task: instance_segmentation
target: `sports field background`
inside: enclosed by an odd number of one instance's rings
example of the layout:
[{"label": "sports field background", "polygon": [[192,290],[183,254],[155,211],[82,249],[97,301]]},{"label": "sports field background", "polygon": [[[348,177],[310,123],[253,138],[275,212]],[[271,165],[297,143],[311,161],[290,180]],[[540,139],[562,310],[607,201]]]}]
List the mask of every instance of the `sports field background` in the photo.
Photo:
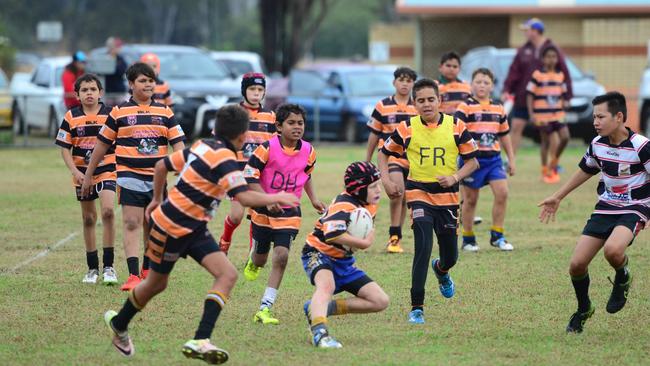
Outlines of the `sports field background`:
[{"label": "sports field background", "polygon": [[[634,281],[626,308],[616,315],[607,314],[604,309],[611,287],[606,277],[614,274],[600,253],[590,267],[592,300],[596,306],[595,316],[587,322],[583,335],[566,335],[564,329],[576,306],[572,287],[567,273],[568,262],[576,240],[595,203],[595,177],[562,203],[558,221],[546,227],[538,222],[536,204],[558,187],[540,183],[538,150],[529,146],[518,156],[518,173],[511,181],[506,233],[516,250],[506,254],[488,246],[492,194],[483,190],[477,213],[486,220],[475,229],[481,248],[480,253],[460,253],[460,260],[451,272],[458,288],[455,298],[447,300],[439,294],[434,276],[429,274],[425,307],[426,325],[408,325],[410,272],[413,248],[411,231],[405,225],[404,255],[387,255],[383,250],[389,224],[388,199],[383,196],[376,223],[378,230],[375,246],[357,255],[357,264],[384,288],[392,300],[388,309],[379,314],[330,317],[330,332],[345,345],[341,350],[316,350],[308,342],[307,326],[301,306],[313,291],[298,259],[306,235],[317,215],[305,199],[303,226],[294,247],[274,311],[282,324],[264,327],[251,322],[266,284],[269,268],[264,269],[256,282],[247,282],[242,274],[248,247],[248,226],[238,228],[230,257],[240,272],[240,279],[213,333],[212,342],[230,351],[232,365],[327,364],[349,365],[382,364],[513,365],[648,364],[650,331],[648,270],[650,235],[646,229],[628,251]],[[200,364],[200,361],[186,361],[180,351],[182,344],[193,336],[201,313],[204,296],[211,282],[209,274],[191,260],[179,260],[167,291],[155,299],[132,321],[130,331],[137,352],[131,361],[114,352],[101,317],[106,309],[119,309],[126,296],[118,289],[80,283],[86,268],[79,207],[70,184],[70,176],[56,148],[33,150],[0,150],[0,282],[0,364],[80,364]],[[365,147],[317,146],[318,158],[314,177],[319,198],[328,203],[342,188],[342,173],[347,163],[364,158]],[[121,213],[117,207],[116,267],[120,283],[127,277],[121,240]],[[562,182],[574,171],[585,147],[578,145],[570,147],[560,163],[567,169]],[[15,267],[74,233],[78,234],[47,255],[13,271]],[[229,204],[224,202],[216,219],[208,226],[217,238]],[[101,227],[97,226],[98,243],[101,247]]]}]

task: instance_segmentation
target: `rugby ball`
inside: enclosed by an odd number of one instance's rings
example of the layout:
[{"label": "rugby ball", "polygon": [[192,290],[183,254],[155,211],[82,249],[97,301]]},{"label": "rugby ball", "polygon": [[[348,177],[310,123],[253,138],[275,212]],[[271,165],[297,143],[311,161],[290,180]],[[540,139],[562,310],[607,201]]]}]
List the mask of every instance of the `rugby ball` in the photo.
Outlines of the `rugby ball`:
[{"label": "rugby ball", "polygon": [[354,237],[364,239],[373,228],[373,219],[369,211],[362,207],[358,207],[350,214],[350,218],[348,224],[347,233]]}]

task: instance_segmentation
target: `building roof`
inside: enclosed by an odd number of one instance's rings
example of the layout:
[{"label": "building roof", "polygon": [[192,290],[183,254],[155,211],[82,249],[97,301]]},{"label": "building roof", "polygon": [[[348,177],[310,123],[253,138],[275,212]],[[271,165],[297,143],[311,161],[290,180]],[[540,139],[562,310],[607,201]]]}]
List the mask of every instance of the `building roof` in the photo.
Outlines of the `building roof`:
[{"label": "building roof", "polygon": [[396,8],[398,13],[420,15],[445,15],[449,16],[460,15],[495,15],[528,14],[542,15],[547,14],[633,14],[650,14],[650,0],[620,0],[616,1],[608,0],[456,0],[452,2],[448,0],[397,0]]}]

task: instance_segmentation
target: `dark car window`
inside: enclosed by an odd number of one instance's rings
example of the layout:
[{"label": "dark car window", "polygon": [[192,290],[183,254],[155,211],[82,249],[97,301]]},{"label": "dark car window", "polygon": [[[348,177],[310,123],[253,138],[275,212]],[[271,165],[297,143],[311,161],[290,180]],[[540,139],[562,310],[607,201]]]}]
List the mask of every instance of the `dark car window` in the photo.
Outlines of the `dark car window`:
[{"label": "dark car window", "polygon": [[169,79],[222,79],[230,77],[228,71],[221,65],[215,62],[208,56],[202,53],[178,52],[158,52],[157,54],[161,63],[160,77],[164,80]]},{"label": "dark car window", "polygon": [[366,71],[352,72],[345,74],[346,79],[349,87],[349,94],[352,96],[366,96],[389,95],[393,94],[395,90],[393,84],[393,79],[394,79],[392,71],[386,70],[388,71]]},{"label": "dark car window", "polygon": [[307,70],[293,70],[290,75],[290,89],[292,94],[297,95],[316,95],[322,93],[323,90],[327,88],[327,84],[323,77],[316,72]]}]

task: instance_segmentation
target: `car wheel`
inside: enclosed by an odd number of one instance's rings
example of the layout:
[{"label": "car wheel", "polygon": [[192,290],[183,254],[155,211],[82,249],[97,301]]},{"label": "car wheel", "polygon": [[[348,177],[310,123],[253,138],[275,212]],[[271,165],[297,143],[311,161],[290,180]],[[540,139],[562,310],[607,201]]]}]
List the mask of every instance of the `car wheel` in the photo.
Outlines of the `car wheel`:
[{"label": "car wheel", "polygon": [[12,106],[12,120],[14,135],[18,135],[23,133],[24,129],[24,122],[21,114],[16,103]]},{"label": "car wheel", "polygon": [[357,141],[357,124],[356,120],[352,117],[346,117],[344,121],[340,135],[340,140],[349,143],[353,143]]},{"label": "car wheel", "polygon": [[53,138],[55,138],[58,132],[59,126],[59,122],[56,117],[56,114],[54,110],[50,110],[50,114],[48,126],[48,137]]}]

